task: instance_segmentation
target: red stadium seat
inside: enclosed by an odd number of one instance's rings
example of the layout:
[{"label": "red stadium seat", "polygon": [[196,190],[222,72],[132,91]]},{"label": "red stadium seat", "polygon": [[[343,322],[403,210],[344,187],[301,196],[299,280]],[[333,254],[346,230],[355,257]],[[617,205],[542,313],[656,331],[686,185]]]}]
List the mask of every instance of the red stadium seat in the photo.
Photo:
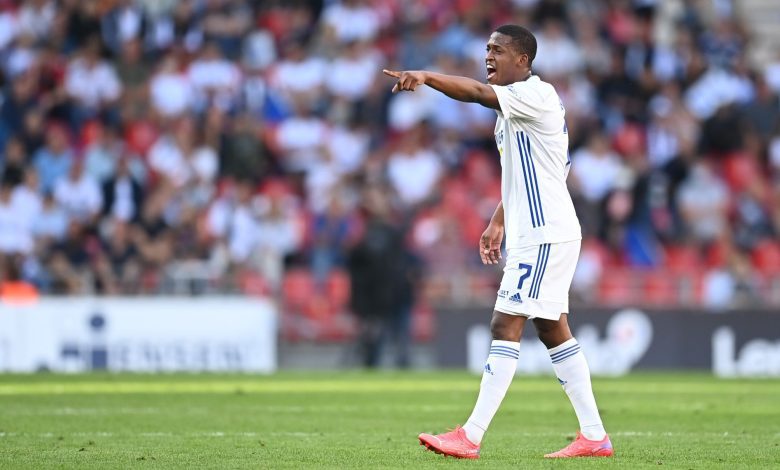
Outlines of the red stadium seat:
[{"label": "red stadium seat", "polygon": [[300,310],[307,304],[309,300],[316,292],[316,287],[314,279],[312,275],[308,270],[302,269],[295,269],[287,272],[284,277],[282,284],[282,295],[284,304],[286,309]]},{"label": "red stadium seat", "polygon": [[247,295],[261,297],[266,297],[270,295],[271,291],[270,286],[263,276],[250,270],[246,270],[237,274],[237,282],[241,292]]},{"label": "red stadium seat", "polygon": [[351,292],[351,283],[348,273],[342,270],[333,270],[328,275],[325,286],[327,297],[333,306],[340,310],[346,309],[349,305]]},{"label": "red stadium seat", "polygon": [[622,269],[611,269],[604,273],[601,278],[599,286],[599,301],[609,305],[624,305],[632,303],[636,303],[636,275],[632,270]]},{"label": "red stadium seat", "polygon": [[722,170],[724,178],[731,189],[736,192],[742,191],[757,178],[761,178],[760,170],[755,161],[745,154],[737,153],[725,160]]},{"label": "red stadium seat", "polygon": [[675,245],[665,248],[665,260],[664,267],[671,271],[679,273],[692,273],[702,269],[703,261],[698,248],[686,245]]},{"label": "red stadium seat", "polygon": [[765,275],[772,275],[780,273],[780,244],[771,240],[763,240],[756,245],[751,254],[753,264],[759,272]]},{"label": "red stadium seat", "polygon": [[662,271],[654,271],[643,273],[643,294],[644,302],[651,305],[672,305],[679,302],[679,298],[677,286],[679,279],[668,272]]},{"label": "red stadium seat", "polygon": [[734,248],[727,242],[719,242],[714,243],[707,249],[706,260],[707,267],[712,268],[718,268],[724,266],[727,262],[730,255]]},{"label": "red stadium seat", "polygon": [[126,131],[124,137],[130,151],[145,156],[158,137],[158,131],[151,123],[144,121],[138,121],[130,124],[126,127]]}]

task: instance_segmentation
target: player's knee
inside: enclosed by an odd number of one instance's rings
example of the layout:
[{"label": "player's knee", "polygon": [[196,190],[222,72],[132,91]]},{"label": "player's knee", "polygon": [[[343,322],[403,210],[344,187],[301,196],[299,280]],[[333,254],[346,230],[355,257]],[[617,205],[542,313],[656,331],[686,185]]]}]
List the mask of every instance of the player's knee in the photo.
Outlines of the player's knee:
[{"label": "player's knee", "polygon": [[539,338],[545,346],[549,348],[554,347],[571,338],[571,334],[564,315],[560,320],[556,321],[536,318],[533,321]]},{"label": "player's knee", "polygon": [[522,330],[522,322],[516,321],[521,319],[505,315],[495,316],[492,318],[490,326],[492,338],[495,340],[512,341],[516,342],[519,341]]}]

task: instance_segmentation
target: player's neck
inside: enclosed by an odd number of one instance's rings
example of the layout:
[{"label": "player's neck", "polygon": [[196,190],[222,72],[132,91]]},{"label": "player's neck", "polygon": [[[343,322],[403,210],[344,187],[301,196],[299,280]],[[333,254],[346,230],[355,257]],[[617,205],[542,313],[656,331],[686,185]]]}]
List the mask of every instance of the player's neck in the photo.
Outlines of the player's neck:
[{"label": "player's neck", "polygon": [[526,81],[533,75],[532,70],[529,69],[522,77],[515,80],[511,83],[514,83]]}]

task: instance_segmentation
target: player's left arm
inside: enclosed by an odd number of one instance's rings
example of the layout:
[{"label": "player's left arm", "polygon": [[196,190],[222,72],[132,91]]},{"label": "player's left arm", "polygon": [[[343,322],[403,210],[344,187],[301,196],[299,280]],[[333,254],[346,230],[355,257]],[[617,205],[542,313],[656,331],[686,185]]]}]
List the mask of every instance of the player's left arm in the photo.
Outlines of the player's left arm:
[{"label": "player's left arm", "polygon": [[384,74],[399,79],[392,90],[393,94],[402,91],[414,91],[419,85],[427,85],[453,99],[464,102],[473,102],[492,109],[500,109],[499,101],[495,91],[491,86],[470,78],[442,74],[426,71],[397,71],[383,70]]}]

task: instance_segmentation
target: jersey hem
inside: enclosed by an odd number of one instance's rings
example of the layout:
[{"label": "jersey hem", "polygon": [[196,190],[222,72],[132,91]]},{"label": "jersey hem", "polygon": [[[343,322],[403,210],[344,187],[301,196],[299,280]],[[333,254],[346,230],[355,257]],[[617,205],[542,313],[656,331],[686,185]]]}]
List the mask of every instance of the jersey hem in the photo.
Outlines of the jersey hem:
[{"label": "jersey hem", "polygon": [[558,244],[583,240],[581,235],[576,238],[568,238],[548,240],[543,240],[538,242],[532,243],[526,243],[521,245],[513,246],[510,247],[507,243],[506,249],[507,251],[511,250],[520,249],[547,244]]}]

